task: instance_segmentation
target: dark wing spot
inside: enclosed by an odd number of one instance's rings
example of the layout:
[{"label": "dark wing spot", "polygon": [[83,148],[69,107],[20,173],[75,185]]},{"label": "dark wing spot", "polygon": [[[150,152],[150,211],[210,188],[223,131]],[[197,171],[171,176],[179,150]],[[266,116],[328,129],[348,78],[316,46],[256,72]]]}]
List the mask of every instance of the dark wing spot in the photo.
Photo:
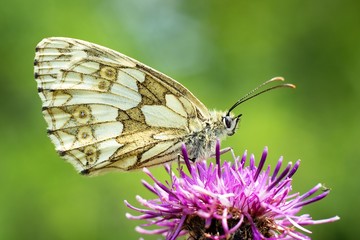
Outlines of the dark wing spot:
[{"label": "dark wing spot", "polygon": [[91,172],[87,169],[85,169],[81,171],[80,174],[83,175],[87,175]]},{"label": "dark wing spot", "polygon": [[47,130],[47,134],[53,134],[54,132],[54,130],[48,129]]},{"label": "dark wing spot", "polygon": [[66,151],[63,151],[59,150],[57,151],[60,156],[62,157],[66,155]]}]

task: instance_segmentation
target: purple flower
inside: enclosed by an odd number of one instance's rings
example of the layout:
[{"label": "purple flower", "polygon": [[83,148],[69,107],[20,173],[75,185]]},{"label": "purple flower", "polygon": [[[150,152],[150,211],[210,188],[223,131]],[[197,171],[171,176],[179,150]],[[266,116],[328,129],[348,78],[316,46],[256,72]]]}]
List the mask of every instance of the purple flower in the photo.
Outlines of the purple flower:
[{"label": "purple flower", "polygon": [[[154,182],[153,186],[143,180],[143,185],[149,190],[155,194],[157,198],[150,200],[146,200],[137,195],[136,199],[147,209],[139,209],[124,201],[128,207],[141,213],[138,217],[127,213],[127,219],[144,219],[148,222],[135,230],[143,234],[162,234],[168,239],[175,239],[179,236],[188,235],[190,239],[311,239],[301,232],[312,233],[302,226],[309,225],[327,223],[339,220],[338,216],[321,220],[314,220],[307,214],[297,215],[303,206],[321,200],[329,194],[329,190],[318,184],[302,196],[298,193],[291,193],[292,187],[292,177],[299,168],[300,160],[294,164],[288,163],[285,169],[281,171],[282,156],[271,175],[270,166],[263,170],[268,151],[266,147],[263,152],[259,164],[255,166],[255,157],[251,154],[249,165],[245,166],[247,155],[246,150],[241,158],[234,158],[233,162],[224,161],[221,166],[220,162],[220,147],[219,142],[216,147],[216,164],[201,161],[190,163],[185,146],[181,148],[187,171],[179,168],[177,177],[169,165],[164,166],[172,181],[164,184],[158,181],[145,167],[144,171]],[[156,226],[156,230],[147,230],[142,227]]]}]

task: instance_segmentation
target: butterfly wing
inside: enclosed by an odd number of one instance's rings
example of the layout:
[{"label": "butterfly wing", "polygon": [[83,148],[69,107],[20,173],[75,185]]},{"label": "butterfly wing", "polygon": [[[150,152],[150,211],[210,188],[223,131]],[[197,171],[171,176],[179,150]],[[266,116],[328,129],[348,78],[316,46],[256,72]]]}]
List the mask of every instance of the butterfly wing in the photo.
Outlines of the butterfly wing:
[{"label": "butterfly wing", "polygon": [[48,126],[48,133],[59,154],[75,166],[81,173],[91,175],[113,170],[126,171],[159,164],[176,159],[182,140],[190,133],[202,128],[202,122],[210,117],[207,109],[195,96],[179,83],[167,76],[135,60],[110,49],[85,41],[68,38],[53,37],[42,40],[36,47],[35,66],[35,76],[38,86],[38,91],[43,104],[43,114]]}]

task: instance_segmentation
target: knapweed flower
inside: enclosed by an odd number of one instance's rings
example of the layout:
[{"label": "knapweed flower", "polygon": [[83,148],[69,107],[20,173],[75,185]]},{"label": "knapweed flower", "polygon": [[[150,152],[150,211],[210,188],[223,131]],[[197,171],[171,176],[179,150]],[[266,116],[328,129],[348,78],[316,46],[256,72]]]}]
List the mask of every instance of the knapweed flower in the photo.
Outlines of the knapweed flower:
[{"label": "knapweed flower", "polygon": [[[255,158],[251,154],[248,166],[244,166],[247,159],[247,153],[231,162],[220,163],[220,147],[219,142],[216,147],[216,164],[199,161],[194,163],[190,162],[185,146],[181,148],[187,171],[178,168],[178,176],[172,171],[170,165],[164,166],[172,181],[164,184],[159,181],[146,169],[143,170],[154,182],[153,186],[143,180],[143,185],[157,196],[154,200],[146,200],[137,195],[136,199],[147,209],[139,209],[124,201],[128,207],[141,213],[138,217],[127,213],[127,218],[148,220],[146,224],[135,229],[142,234],[162,234],[168,239],[175,239],[180,236],[187,235],[189,239],[303,239],[310,239],[304,233],[312,233],[302,226],[332,222],[340,219],[337,216],[321,220],[314,220],[307,214],[297,215],[303,206],[320,200],[328,195],[329,190],[323,188],[320,183],[304,194],[292,193],[292,177],[299,168],[300,160],[294,164],[290,163],[281,172],[282,158],[280,158],[273,172],[270,171],[270,166],[263,170],[268,151],[266,147],[263,152],[259,163],[255,166]],[[156,226],[154,230],[147,230],[142,227]]]}]

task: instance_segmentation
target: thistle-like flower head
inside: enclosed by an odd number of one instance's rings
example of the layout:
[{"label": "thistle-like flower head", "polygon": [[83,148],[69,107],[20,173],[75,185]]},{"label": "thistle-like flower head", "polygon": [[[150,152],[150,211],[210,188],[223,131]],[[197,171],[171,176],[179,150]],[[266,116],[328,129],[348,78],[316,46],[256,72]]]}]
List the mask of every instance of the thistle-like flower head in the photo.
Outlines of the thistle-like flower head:
[{"label": "thistle-like flower head", "polygon": [[[274,171],[270,172],[270,166],[263,170],[268,151],[266,147],[263,152],[259,163],[255,165],[255,157],[251,154],[249,164],[245,166],[248,157],[246,151],[241,157],[234,157],[234,161],[220,163],[220,147],[219,142],[216,147],[216,164],[199,161],[192,164],[189,160],[185,145],[182,149],[182,153],[187,169],[178,168],[178,176],[174,173],[169,165],[164,166],[172,181],[164,184],[159,181],[146,169],[143,170],[154,182],[153,186],[143,180],[143,185],[157,196],[154,200],[146,200],[137,195],[136,199],[147,209],[139,209],[124,201],[128,207],[142,213],[138,216],[127,214],[128,219],[144,219],[148,222],[136,230],[143,234],[162,234],[168,239],[175,239],[179,236],[188,235],[190,239],[311,239],[303,233],[312,233],[302,226],[332,222],[338,220],[337,216],[321,220],[314,220],[307,214],[297,215],[303,206],[321,200],[329,194],[329,190],[318,184],[304,194],[292,193],[292,177],[299,168],[300,160],[294,164],[288,163],[284,170],[280,171],[283,159],[279,159]],[[156,230],[147,230],[143,227],[156,226]]]}]

